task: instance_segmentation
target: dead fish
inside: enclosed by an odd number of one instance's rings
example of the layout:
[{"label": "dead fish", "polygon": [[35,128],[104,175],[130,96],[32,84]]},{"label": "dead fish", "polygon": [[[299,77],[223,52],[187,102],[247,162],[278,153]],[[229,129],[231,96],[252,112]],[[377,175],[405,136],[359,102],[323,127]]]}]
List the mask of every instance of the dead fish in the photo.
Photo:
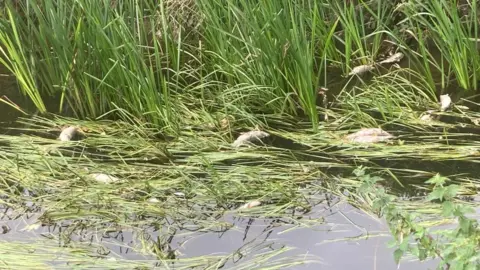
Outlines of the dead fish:
[{"label": "dead fish", "polygon": [[59,136],[60,141],[70,141],[77,135],[78,131],[77,127],[73,126],[69,126],[68,128],[63,129]]},{"label": "dead fish", "polygon": [[440,111],[446,111],[450,106],[452,101],[449,95],[447,94],[440,96]]},{"label": "dead fish", "polygon": [[99,182],[101,182],[107,184],[117,182],[120,180],[118,178],[113,176],[101,173],[92,173],[94,174],[89,174],[90,177]]},{"label": "dead fish", "polygon": [[396,63],[401,61],[402,58],[403,60],[404,54],[400,52],[398,52],[383,60],[378,63],[381,64],[385,64]]},{"label": "dead fish", "polygon": [[355,143],[373,143],[385,141],[395,137],[394,136],[383,130],[379,128],[370,128],[368,129],[363,129],[347,136],[346,135],[346,139],[350,142]]},{"label": "dead fish", "polygon": [[248,209],[262,205],[261,204],[261,202],[256,200],[254,201],[252,201],[245,204],[238,208],[238,210],[244,209]]},{"label": "dead fish", "polygon": [[348,74],[349,76],[356,75],[361,75],[370,71],[374,69],[374,66],[372,65],[361,65],[353,68],[351,72]]},{"label": "dead fish", "polygon": [[255,130],[253,131],[252,131],[244,133],[237,138],[233,143],[232,146],[234,147],[238,147],[247,143],[251,143],[255,141],[261,141],[261,139],[271,136],[267,133],[262,131]]},{"label": "dead fish", "polygon": [[153,197],[151,199],[150,197],[147,201],[147,202],[152,203],[159,203],[160,202],[157,198]]},{"label": "dead fish", "polygon": [[428,122],[433,120],[432,116],[430,115],[432,114],[423,114],[420,118],[420,120]]},{"label": "dead fish", "polygon": [[435,118],[431,115],[436,111],[432,110],[429,110],[425,112],[421,115],[420,120],[428,122],[433,120]]}]

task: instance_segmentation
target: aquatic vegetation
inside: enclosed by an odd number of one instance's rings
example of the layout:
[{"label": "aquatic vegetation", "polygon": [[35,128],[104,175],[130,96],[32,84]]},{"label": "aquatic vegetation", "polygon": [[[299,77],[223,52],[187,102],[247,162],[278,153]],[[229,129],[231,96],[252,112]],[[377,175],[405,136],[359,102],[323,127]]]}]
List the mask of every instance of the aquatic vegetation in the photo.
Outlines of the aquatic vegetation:
[{"label": "aquatic vegetation", "polygon": [[[442,0],[433,2],[411,1],[404,4],[400,9],[406,16],[410,24],[410,28],[417,38],[429,38],[435,44],[435,48],[439,50],[441,60],[440,64],[433,65],[443,74],[442,83],[449,83],[449,78],[453,72],[456,83],[466,90],[477,90],[477,85],[479,58],[477,51],[478,29],[477,15],[478,7],[475,1],[466,3],[463,5],[467,13],[462,14],[457,6],[456,2]],[[433,59],[428,60],[438,62]],[[425,31],[425,34],[419,33]]]},{"label": "aquatic vegetation", "polygon": [[[7,213],[19,217],[34,214],[35,220],[23,231],[34,232],[54,228],[46,238],[60,244],[48,252],[53,242],[28,244],[40,253],[30,253],[32,264],[16,260],[12,267],[48,267],[55,253],[63,254],[66,266],[136,268],[166,267],[214,269],[228,267],[241,269],[286,267],[311,261],[275,257],[291,251],[290,247],[255,241],[223,255],[182,256],[183,244],[202,234],[240,230],[236,219],[263,220],[289,231],[329,223],[321,213],[330,207],[329,195],[346,201],[370,215],[383,214],[399,247],[395,254],[396,259],[409,252],[420,259],[438,257],[451,268],[476,261],[470,252],[477,252],[477,224],[465,213],[466,206],[478,207],[472,200],[480,183],[478,176],[480,102],[466,90],[476,90],[479,73],[477,2],[460,1],[361,1],[295,0],[261,1],[245,0],[159,1],[86,1],[35,0],[29,1],[8,1],[1,7],[0,26],[0,61],[16,79],[20,91],[34,104],[40,116],[31,116],[0,126],[0,200]],[[112,245],[126,246],[144,259],[138,260],[105,255],[112,250],[100,241],[84,245],[86,239],[100,239],[96,233],[109,235],[113,232],[131,232],[132,243],[116,242]],[[0,242],[7,255],[20,256],[26,249],[15,250],[23,242]],[[30,111],[3,92],[0,100],[27,115]],[[436,234],[431,228],[454,221],[459,221],[459,228]],[[369,174],[355,169],[362,165],[370,167]],[[447,183],[437,173],[448,176],[452,184]]]},{"label": "aquatic vegetation", "polygon": [[[31,230],[62,224],[62,232],[53,233],[52,237],[64,239],[69,243],[76,244],[75,235],[85,232],[130,231],[134,233],[135,245],[128,245],[137,253],[146,256],[156,264],[159,257],[162,262],[169,263],[173,255],[178,263],[207,265],[230,261],[227,255],[204,260],[201,256],[190,262],[181,256],[182,249],[164,240],[179,236],[194,238],[197,233],[236,230],[234,223],[225,220],[225,215],[282,220],[293,228],[309,228],[325,222],[324,216],[313,216],[316,204],[325,200],[326,192],[345,197],[338,188],[350,190],[351,197],[361,193],[355,191],[359,181],[346,174],[339,180],[338,169],[349,172],[359,163],[366,163],[375,171],[391,170],[397,183],[404,186],[413,185],[426,188],[430,185],[415,181],[431,173],[424,163],[417,168],[405,163],[404,167],[394,161],[425,160],[462,160],[474,163],[480,146],[465,142],[453,135],[441,134],[450,144],[438,139],[439,134],[433,133],[422,138],[422,144],[414,143],[415,136],[400,136],[407,143],[390,145],[372,144],[366,148],[345,145],[342,135],[333,127],[323,126],[319,133],[309,133],[307,124],[304,130],[281,131],[277,130],[264,130],[272,136],[294,141],[303,150],[261,145],[232,149],[228,140],[209,130],[192,132],[187,129],[179,137],[159,139],[159,129],[117,121],[83,121],[67,118],[49,118],[34,117],[23,119],[7,131],[16,134],[0,136],[3,146],[0,150],[1,189],[8,198],[3,200],[18,214],[26,214],[36,208],[39,215],[33,224],[42,224]],[[67,145],[58,143],[59,126],[79,126],[88,133],[83,140]],[[459,194],[468,194],[477,184],[474,171],[455,180],[463,186]],[[121,180],[108,184],[91,179],[92,173]],[[274,250],[257,258],[263,263],[268,264],[275,258],[267,256],[281,250]],[[302,260],[289,259],[289,264],[308,263]],[[366,205],[348,198],[353,204],[365,209]],[[380,164],[381,160],[390,160],[391,164]],[[154,228],[170,228],[158,231]],[[94,262],[86,261],[83,266]]]},{"label": "aquatic vegetation", "polygon": [[[302,176],[301,169],[292,170],[293,164],[278,167],[274,165],[283,156],[273,153],[268,154],[271,164],[254,165],[242,160],[242,155],[235,150],[229,151],[225,157],[210,158],[203,153],[212,141],[208,136],[202,137],[202,141],[188,136],[181,137],[182,143],[164,141],[171,156],[162,163],[148,157],[153,153],[157,143],[150,129],[119,122],[104,121],[100,123],[78,122],[73,119],[62,118],[51,120],[37,117],[23,120],[21,125],[10,130],[25,134],[21,136],[2,135],[0,139],[6,145],[0,149],[1,190],[3,195],[9,195],[3,200],[19,215],[33,211],[39,214],[34,223],[39,225],[30,229],[37,232],[43,228],[62,224],[62,231],[52,235],[72,244],[76,243],[75,235],[92,232],[107,232],[112,230],[133,231],[135,246],[128,246],[137,253],[150,259],[137,263],[149,266],[162,262],[182,266],[201,265],[205,267],[220,263],[232,263],[227,255],[196,258],[199,260],[181,259],[171,261],[176,249],[162,240],[179,234],[183,237],[195,237],[195,233],[231,229],[234,225],[223,220],[223,216],[237,213],[241,205],[247,202],[254,212],[250,213],[242,212],[242,216],[270,217],[285,218],[291,225],[301,227],[322,223],[321,217],[299,222],[294,220],[310,209],[320,195],[312,194],[311,201],[304,196],[305,188],[298,185],[314,177]],[[48,133],[52,126],[61,126],[67,123],[90,131],[88,136],[72,145],[58,144],[55,134]],[[244,260],[246,265],[276,264],[273,256],[291,250],[287,247],[268,251],[256,248],[246,247],[245,254],[253,251],[256,259]],[[293,265],[309,262],[303,260],[285,261],[278,265]],[[143,235],[158,235],[158,240],[142,240]],[[230,167],[224,163],[229,160],[239,160],[238,164]],[[169,227],[166,231],[155,232],[156,228]],[[84,266],[97,263],[93,261],[79,263]],[[253,207],[259,205],[258,198],[262,200],[264,206],[260,208]],[[217,140],[216,144],[228,146],[226,142]],[[45,262],[39,257],[34,257],[34,262]],[[254,244],[263,245],[268,246],[268,242]],[[66,257],[67,262],[76,258]],[[134,159],[130,151],[135,151]],[[219,156],[222,152],[212,152]],[[304,179],[292,176],[292,173]],[[94,251],[88,251],[96,256]]]},{"label": "aquatic vegetation", "polygon": [[390,194],[376,184],[386,179],[366,174],[365,168],[358,168],[354,173],[361,183],[358,189],[360,195],[372,197],[368,203],[379,215],[384,216],[389,224],[391,232],[395,239],[394,245],[398,248],[393,252],[397,264],[403,256],[409,253],[421,260],[425,260],[429,258],[440,258],[438,268],[457,269],[475,269],[480,262],[478,256],[479,250],[479,235],[480,231],[477,220],[468,215],[476,212],[473,208],[455,200],[458,195],[460,187],[454,184],[447,184],[449,179],[437,174],[425,182],[434,186],[428,196],[424,199],[424,203],[433,208],[436,204],[441,206],[435,215],[438,220],[447,219],[453,219],[457,227],[439,230],[435,230],[434,226],[429,226],[425,223],[427,219],[407,209],[397,203],[398,198]]}]

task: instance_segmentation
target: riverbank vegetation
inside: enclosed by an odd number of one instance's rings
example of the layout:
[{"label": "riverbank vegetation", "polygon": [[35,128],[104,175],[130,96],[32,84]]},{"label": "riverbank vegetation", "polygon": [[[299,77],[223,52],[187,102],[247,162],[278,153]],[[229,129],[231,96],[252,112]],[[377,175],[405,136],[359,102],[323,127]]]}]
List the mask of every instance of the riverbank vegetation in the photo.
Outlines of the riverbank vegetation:
[{"label": "riverbank vegetation", "polygon": [[[267,219],[286,226],[306,228],[325,223],[324,217],[309,217],[331,196],[346,201],[369,214],[386,217],[398,245],[395,259],[409,252],[421,260],[435,258],[451,269],[478,262],[477,225],[464,209],[476,206],[480,116],[476,94],[480,67],[477,1],[379,1],[289,0],[267,1],[233,0],[166,0],[158,2],[135,0],[112,0],[87,1],[34,0],[30,1],[5,1],[0,22],[1,61],[29,102],[13,101],[6,92],[0,101],[24,115],[2,129],[0,155],[2,198],[8,216],[42,213],[30,229],[53,226],[63,229],[48,236],[60,243],[58,253],[66,253],[64,262],[98,266],[126,262],[130,268],[175,265],[180,268],[219,268],[241,256],[250,258],[235,268],[244,269],[259,267],[284,268],[291,264],[308,263],[311,259],[287,260],[274,258],[290,248],[272,248],[273,244],[252,242],[226,256],[184,258],[171,243],[174,235],[233,229],[225,216]],[[82,237],[93,237],[93,232],[116,232],[131,231],[137,242],[129,247],[148,259],[139,261],[99,255],[100,242],[82,243]],[[359,144],[346,136],[362,128],[380,128],[392,136],[387,141]],[[269,135],[259,144],[237,147],[231,143],[243,132],[261,129]],[[61,142],[57,139],[63,127],[76,126],[83,135],[80,141]],[[444,231],[433,241],[436,227],[459,221],[459,230]],[[440,95],[448,95],[453,102],[443,110],[439,104]],[[32,256],[33,263],[48,263],[46,256]],[[15,243],[2,242],[6,250],[13,250]],[[38,243],[31,243],[33,249],[42,249]]]}]

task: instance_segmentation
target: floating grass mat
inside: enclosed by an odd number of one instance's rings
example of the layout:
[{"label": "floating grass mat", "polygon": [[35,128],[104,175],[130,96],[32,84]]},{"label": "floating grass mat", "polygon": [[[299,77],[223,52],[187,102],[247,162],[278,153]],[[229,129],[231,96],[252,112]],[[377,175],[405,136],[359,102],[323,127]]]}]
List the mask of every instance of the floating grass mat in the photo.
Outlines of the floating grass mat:
[{"label": "floating grass mat", "polygon": [[[15,127],[16,135],[1,135],[0,162],[0,187],[3,203],[20,215],[35,212],[39,214],[32,228],[59,227],[63,230],[49,234],[51,240],[75,243],[81,233],[130,231],[139,237],[135,251],[168,261],[174,256],[183,257],[174,252],[179,248],[171,245],[171,239],[178,236],[191,237],[200,233],[225,232],[238,229],[230,217],[241,217],[257,219],[271,219],[292,228],[309,228],[325,223],[324,216],[317,213],[317,205],[330,205],[326,195],[332,194],[373,216],[371,195],[358,195],[359,180],[351,177],[351,171],[361,163],[379,164],[373,168],[388,180],[381,184],[400,199],[394,202],[397,207],[424,215],[420,223],[428,225],[448,224],[451,220],[438,220],[439,208],[431,203],[422,205],[424,196],[401,199],[404,191],[393,184],[424,192],[431,188],[425,182],[433,172],[426,168],[405,168],[392,162],[382,167],[381,159],[402,162],[412,161],[447,162],[455,158],[475,165],[472,150],[476,151],[475,142],[470,145],[462,138],[457,145],[452,135],[447,144],[433,133],[422,138],[422,143],[409,139],[402,143],[395,139],[391,142],[362,145],[347,143],[343,139],[349,132],[326,128],[316,133],[300,130],[296,132],[273,130],[267,132],[308,147],[304,150],[284,148],[266,143],[235,148],[230,145],[233,140],[228,133],[186,130],[177,137],[165,138],[160,131],[144,126],[134,128],[123,122],[77,122],[71,119],[51,120],[36,117],[21,122],[28,127]],[[52,133],[51,128],[74,125],[91,131],[80,141],[62,142],[56,139],[60,129]],[[471,174],[460,174],[451,180],[461,184],[459,195],[468,197],[476,193],[479,181]],[[144,157],[159,156],[160,163]],[[409,137],[405,131],[402,138]]]},{"label": "floating grass mat", "polygon": [[[144,258],[140,256],[136,259],[125,259],[115,254],[109,254],[99,255],[95,249],[100,247],[96,245],[91,245],[72,244],[61,247],[45,240],[36,242],[0,241],[2,259],[0,263],[3,269],[117,269],[148,269],[163,268],[186,269],[218,269],[225,266],[231,269],[282,269],[299,265],[318,262],[313,256],[289,258],[282,257],[282,255],[292,250],[287,247],[272,248],[272,243],[248,243],[232,254],[203,256],[199,257],[178,259]],[[244,260],[238,259],[245,256]],[[152,245],[151,249],[156,248]]]},{"label": "floating grass mat", "polygon": [[[221,218],[228,214],[259,218],[283,218],[285,223],[297,227],[306,227],[323,223],[322,217],[311,218],[307,221],[299,221],[314,205],[322,202],[324,197],[321,193],[308,190],[307,184],[317,178],[313,175],[305,173],[299,164],[281,165],[289,156],[278,150],[257,154],[233,150],[223,141],[219,140],[217,147],[212,147],[212,139],[208,137],[199,142],[197,137],[182,137],[166,140],[146,135],[148,131],[113,122],[94,123],[67,121],[49,121],[35,117],[33,120],[24,120],[22,124],[29,124],[27,128],[16,127],[15,131],[24,135],[0,135],[3,145],[0,149],[0,186],[5,203],[18,214],[30,213],[34,207],[40,215],[30,228],[58,226],[63,228],[61,233],[54,233],[51,238],[74,243],[76,234],[86,231],[96,231],[101,232],[130,230],[138,233],[155,231],[160,239],[168,239],[176,234],[187,235],[227,230],[234,226]],[[78,126],[91,131],[81,141],[61,142],[48,130],[65,124]],[[229,159],[247,160],[256,155],[270,161],[263,164],[239,163],[234,166],[224,163]],[[253,209],[238,210],[241,205],[256,200],[261,201],[261,206]],[[231,157],[222,157],[218,149],[221,144],[230,152]],[[142,159],[153,154],[161,155],[163,162]],[[166,259],[169,253],[168,251],[149,252]],[[110,176],[110,181],[96,179],[98,175]],[[255,255],[255,260],[262,260],[268,253]],[[280,264],[284,266],[299,263],[290,261]],[[156,144],[164,145],[164,150],[159,150]],[[250,269],[246,266],[238,269]],[[135,158],[131,157],[135,150]]]}]

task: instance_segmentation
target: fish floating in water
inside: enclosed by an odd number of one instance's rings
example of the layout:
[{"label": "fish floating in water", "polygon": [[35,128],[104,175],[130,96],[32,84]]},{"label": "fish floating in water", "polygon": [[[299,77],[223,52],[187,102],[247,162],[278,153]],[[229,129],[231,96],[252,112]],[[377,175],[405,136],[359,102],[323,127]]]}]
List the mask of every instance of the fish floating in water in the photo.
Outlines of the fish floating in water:
[{"label": "fish floating in water", "polygon": [[429,110],[425,112],[421,115],[420,120],[424,121],[425,122],[429,122],[434,120],[435,119],[434,115],[431,115],[436,111],[434,110]]},{"label": "fish floating in water", "polygon": [[386,141],[390,139],[394,138],[394,136],[387,132],[379,128],[370,128],[366,129],[363,129],[347,136],[346,137],[347,141],[351,142],[352,143],[373,143]]},{"label": "fish floating in water", "polygon": [[147,201],[147,202],[152,203],[158,203],[161,201],[154,197],[151,198],[150,197]]},{"label": "fish floating in water", "polygon": [[238,210],[247,209],[248,209],[262,205],[261,204],[261,202],[257,200],[253,201],[252,201],[245,204],[238,208]]},{"label": "fish floating in water", "polygon": [[260,141],[265,138],[271,136],[267,133],[262,131],[256,130],[252,131],[250,131],[242,134],[233,142],[232,146],[235,147],[239,147],[243,145],[257,141]]},{"label": "fish floating in water", "polygon": [[388,64],[400,62],[403,59],[404,55],[403,53],[399,52],[398,52],[383,60],[377,63],[380,64]]},{"label": "fish floating in water", "polygon": [[449,95],[447,94],[440,96],[440,111],[446,111],[450,106],[452,102],[452,101]]},{"label": "fish floating in water", "polygon": [[63,129],[59,136],[59,140],[62,141],[70,141],[77,136],[79,132],[77,127],[73,126],[70,126],[64,129]]},{"label": "fish floating in water", "polygon": [[374,65],[370,64],[368,65],[362,65],[354,67],[348,75],[350,76],[355,75],[361,75],[368,72],[373,70],[374,69]]},{"label": "fish floating in water", "polygon": [[[440,107],[439,112],[443,112],[447,110],[451,107],[452,103],[451,96],[450,98],[449,94],[443,94],[445,95],[440,95]],[[434,117],[433,113],[438,110],[430,110],[428,111],[427,111],[421,115],[420,120],[427,122],[433,120],[435,119],[433,118],[438,118],[438,116]],[[458,109],[468,110],[469,108],[465,106],[456,106],[457,110]]]},{"label": "fish floating in water", "polygon": [[117,182],[120,180],[118,178],[113,176],[101,173],[92,173],[94,174],[89,174],[89,178],[90,177],[95,180],[99,182],[107,184]]}]

